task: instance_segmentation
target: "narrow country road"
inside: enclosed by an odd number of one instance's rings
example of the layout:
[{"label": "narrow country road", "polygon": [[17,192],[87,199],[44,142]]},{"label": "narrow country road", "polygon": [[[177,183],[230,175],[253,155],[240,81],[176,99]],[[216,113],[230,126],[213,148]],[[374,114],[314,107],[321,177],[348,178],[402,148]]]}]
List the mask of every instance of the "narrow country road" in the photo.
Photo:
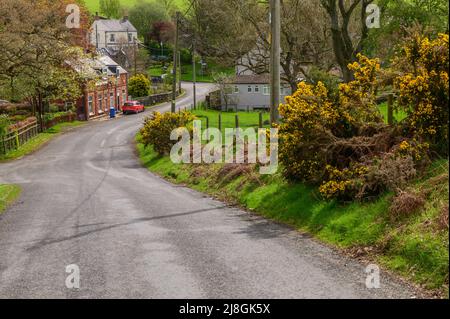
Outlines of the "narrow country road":
[{"label": "narrow country road", "polygon": [[[216,201],[189,189],[171,184],[152,174],[141,166],[134,150],[133,138],[148,112],[140,115],[92,123],[60,136],[34,154],[17,161],[0,165],[0,183],[17,183],[23,188],[21,199],[0,216],[0,298],[409,298],[414,295],[411,289],[382,273],[380,289],[366,289],[365,266],[345,257],[307,237],[292,230]],[[66,289],[66,265],[79,265],[81,289]],[[192,92],[190,84],[185,83],[187,93],[177,104],[182,107],[192,103]],[[204,97],[211,85],[201,84],[198,89],[198,95]],[[162,111],[171,109],[168,103],[156,108]]]}]

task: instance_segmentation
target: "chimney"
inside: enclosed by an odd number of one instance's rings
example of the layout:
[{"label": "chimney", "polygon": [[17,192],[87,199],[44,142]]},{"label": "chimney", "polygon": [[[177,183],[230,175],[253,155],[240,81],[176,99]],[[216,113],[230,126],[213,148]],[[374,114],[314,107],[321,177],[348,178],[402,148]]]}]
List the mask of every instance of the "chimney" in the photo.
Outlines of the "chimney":
[{"label": "chimney", "polygon": [[100,20],[100,16],[99,16],[98,12],[95,12],[94,20],[96,20],[94,21]]},{"label": "chimney", "polygon": [[129,16],[127,15],[125,15],[122,20],[122,22],[127,22],[129,18]]}]

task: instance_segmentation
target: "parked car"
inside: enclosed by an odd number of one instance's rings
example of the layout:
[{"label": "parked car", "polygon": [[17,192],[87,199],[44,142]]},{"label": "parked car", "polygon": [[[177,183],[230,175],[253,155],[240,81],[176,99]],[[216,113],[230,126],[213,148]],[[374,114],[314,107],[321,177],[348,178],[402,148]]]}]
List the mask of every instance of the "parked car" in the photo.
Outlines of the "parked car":
[{"label": "parked car", "polygon": [[122,110],[124,114],[128,114],[133,113],[137,114],[141,112],[144,112],[145,108],[143,104],[141,102],[137,101],[128,101],[123,105]]}]

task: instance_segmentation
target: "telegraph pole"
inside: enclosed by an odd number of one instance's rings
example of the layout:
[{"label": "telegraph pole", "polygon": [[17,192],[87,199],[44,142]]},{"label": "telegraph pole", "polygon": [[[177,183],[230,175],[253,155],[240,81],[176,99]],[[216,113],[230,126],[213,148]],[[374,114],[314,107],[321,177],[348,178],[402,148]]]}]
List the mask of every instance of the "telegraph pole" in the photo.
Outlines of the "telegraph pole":
[{"label": "telegraph pole", "polygon": [[181,87],[181,76],[182,72],[181,57],[181,51],[178,51],[178,59],[179,75],[180,75],[178,79],[179,84],[178,87],[179,94],[181,94],[182,90]]},{"label": "telegraph pole", "polygon": [[270,116],[271,124],[276,124],[279,120],[279,112],[278,110],[280,102],[280,86],[281,82],[280,75],[280,57],[281,43],[280,39],[281,23],[280,4],[280,0],[270,0],[271,24],[271,56],[270,61],[271,65],[270,69],[271,73],[271,95]]},{"label": "telegraph pole", "polygon": [[177,75],[178,65],[177,67],[178,61],[178,46],[179,28],[180,12],[176,11],[176,25],[175,40],[173,56],[173,76],[172,93],[172,97],[171,112],[174,113],[176,112],[176,108],[177,86]]},{"label": "telegraph pole", "polygon": [[195,38],[193,39],[192,50],[192,60],[193,66],[192,64],[193,72],[193,107],[195,111],[197,105],[196,98],[196,70],[195,51]]}]

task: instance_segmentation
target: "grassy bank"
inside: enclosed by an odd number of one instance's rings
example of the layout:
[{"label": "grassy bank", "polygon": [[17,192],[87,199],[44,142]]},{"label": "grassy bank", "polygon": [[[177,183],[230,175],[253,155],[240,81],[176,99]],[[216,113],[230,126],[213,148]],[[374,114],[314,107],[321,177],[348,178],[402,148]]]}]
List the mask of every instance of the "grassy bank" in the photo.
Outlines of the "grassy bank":
[{"label": "grassy bank", "polygon": [[21,191],[20,187],[19,187],[15,185],[0,185],[0,214],[13,202],[19,197]]},{"label": "grassy bank", "polygon": [[168,157],[160,157],[151,147],[144,147],[137,136],[137,146],[142,163],[150,170],[176,183],[183,184],[221,199],[241,206],[271,219],[288,224],[302,231],[306,231],[326,243],[339,247],[356,256],[376,262],[433,291],[441,296],[448,296],[448,227],[442,221],[445,217],[448,200],[448,160],[436,161],[425,176],[411,184],[411,191],[426,192],[426,204],[421,210],[395,220],[388,211],[394,194],[386,194],[374,202],[368,203],[355,202],[347,205],[341,205],[335,202],[322,200],[314,188],[300,183],[290,184],[283,179],[280,173],[269,176],[261,176],[254,167],[218,164],[208,165],[173,164]]},{"label": "grassy bank", "polygon": [[80,126],[86,123],[84,122],[76,121],[74,122],[60,123],[42,133],[40,133],[26,143],[22,145],[16,150],[10,152],[5,155],[0,155],[0,162],[5,161],[14,160],[20,158],[37,150],[41,147],[59,134],[71,128]]}]

